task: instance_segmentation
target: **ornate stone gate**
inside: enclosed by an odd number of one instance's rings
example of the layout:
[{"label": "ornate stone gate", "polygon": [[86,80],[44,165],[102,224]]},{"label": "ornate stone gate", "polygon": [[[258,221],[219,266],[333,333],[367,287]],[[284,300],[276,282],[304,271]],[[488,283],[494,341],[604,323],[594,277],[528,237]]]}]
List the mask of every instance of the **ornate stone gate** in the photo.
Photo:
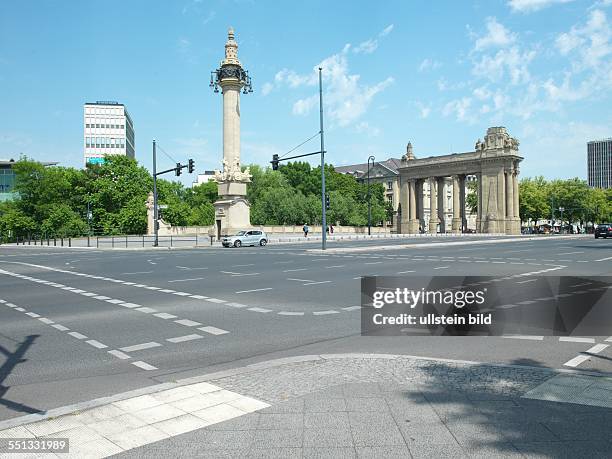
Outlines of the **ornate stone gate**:
[{"label": "ornate stone gate", "polygon": [[505,127],[491,127],[487,131],[484,141],[477,140],[474,152],[461,153],[417,159],[410,151],[402,157],[402,166],[398,169],[401,178],[400,201],[402,212],[400,219],[400,232],[405,233],[418,233],[425,225],[423,207],[423,184],[428,180],[430,192],[430,215],[428,225],[430,233],[444,232],[442,191],[448,177],[452,177],[453,196],[452,205],[453,215],[451,232],[458,233],[465,231],[466,201],[465,186],[466,176],[477,176],[478,204],[476,224],[476,231],[482,233],[495,233],[520,234],[518,172],[521,158],[518,151],[519,141],[509,135]]}]

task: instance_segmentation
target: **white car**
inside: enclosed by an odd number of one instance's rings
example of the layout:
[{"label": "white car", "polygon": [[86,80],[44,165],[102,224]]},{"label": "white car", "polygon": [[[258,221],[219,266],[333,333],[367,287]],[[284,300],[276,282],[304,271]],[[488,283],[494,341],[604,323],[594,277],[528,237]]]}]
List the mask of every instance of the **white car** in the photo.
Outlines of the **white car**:
[{"label": "white car", "polygon": [[246,231],[238,231],[235,235],[231,236],[223,237],[221,241],[224,247],[240,247],[244,245],[247,246],[265,246],[268,240],[267,236],[265,232],[261,230],[248,230]]}]

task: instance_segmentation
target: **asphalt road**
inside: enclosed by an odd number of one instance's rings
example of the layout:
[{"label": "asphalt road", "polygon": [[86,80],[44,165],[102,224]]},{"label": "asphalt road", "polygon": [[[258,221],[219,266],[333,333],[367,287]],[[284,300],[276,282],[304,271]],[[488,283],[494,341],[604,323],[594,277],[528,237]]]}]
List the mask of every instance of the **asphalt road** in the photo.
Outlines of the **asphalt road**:
[{"label": "asphalt road", "polygon": [[567,341],[552,336],[507,338],[495,337],[360,337],[360,278],[366,275],[459,275],[517,276],[517,289],[527,289],[518,282],[539,275],[603,276],[612,274],[612,241],[584,237],[546,238],[486,238],[474,237],[332,242],[323,254],[314,243],[233,249],[213,248],[170,250],[109,250],[32,247],[0,247],[0,343],[0,420],[158,383],[283,356],[329,353],[360,352],[401,354],[485,362],[524,364],[561,368],[571,361],[577,370],[612,372],[612,346],[605,347],[607,336]]}]

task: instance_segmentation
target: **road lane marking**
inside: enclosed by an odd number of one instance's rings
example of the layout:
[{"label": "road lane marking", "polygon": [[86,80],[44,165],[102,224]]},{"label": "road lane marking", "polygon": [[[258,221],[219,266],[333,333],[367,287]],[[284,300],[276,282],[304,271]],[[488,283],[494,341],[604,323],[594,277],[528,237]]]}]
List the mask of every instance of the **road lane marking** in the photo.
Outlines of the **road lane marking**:
[{"label": "road lane marking", "polygon": [[81,340],[83,339],[87,339],[88,337],[80,333],[76,332],[69,332],[68,335],[73,336],[73,337]]},{"label": "road lane marking", "polygon": [[311,285],[315,285],[327,283],[331,283],[333,281],[328,280],[326,281],[308,282],[301,285],[307,286]]},{"label": "road lane marking", "polygon": [[280,311],[276,314],[280,315],[289,316],[303,316],[304,314],[304,312],[300,312],[284,311]]},{"label": "road lane marking", "polygon": [[595,260],[596,262],[600,262],[610,260],[612,260],[612,257],[608,257],[604,258]]},{"label": "road lane marking", "polygon": [[293,269],[283,270],[282,272],[286,273],[288,272],[292,272],[305,271],[309,269],[307,268],[301,268],[297,269]]},{"label": "road lane marking", "polygon": [[104,349],[108,347],[108,346],[96,340],[92,340],[94,339],[90,340],[84,341],[88,344],[96,348],[100,349]]},{"label": "road lane marking", "polygon": [[189,296],[192,294],[185,292],[180,292],[176,291],[178,292],[173,292],[174,295],[181,296]]},{"label": "road lane marking", "polygon": [[252,263],[250,264],[246,264],[232,265],[232,267],[244,267],[253,266],[256,264]]},{"label": "road lane marking", "polygon": [[196,334],[190,334],[192,335],[188,335],[167,339],[166,341],[173,343],[177,343],[189,341],[204,338],[200,335]]},{"label": "road lane marking", "polygon": [[132,364],[133,365],[138,367],[144,370],[148,371],[157,370],[158,368],[145,362],[141,361],[137,361],[135,362],[131,362]]},{"label": "road lane marking", "polygon": [[69,329],[69,328],[64,326],[60,324],[55,324],[51,326],[61,331],[68,331]]},{"label": "road lane marking", "polygon": [[191,327],[196,326],[202,325],[201,323],[187,319],[181,319],[179,320],[175,320],[174,322],[178,324]]},{"label": "road lane marking", "polygon": [[153,315],[159,318],[167,320],[168,319],[173,319],[178,317],[176,316],[171,314],[165,313],[158,313]]},{"label": "road lane marking", "polygon": [[608,347],[610,346],[607,344],[597,344],[586,351],[584,352],[589,353],[591,353],[596,354],[602,351]]},{"label": "road lane marking", "polygon": [[333,265],[335,266],[330,266],[324,268],[326,269],[339,268],[343,268],[347,265]]},{"label": "road lane marking", "polygon": [[103,301],[105,301],[112,304],[120,304],[124,302],[123,300],[117,299],[110,299],[106,300]]},{"label": "road lane marking", "polygon": [[376,261],[378,262],[369,262],[363,263],[366,265],[382,264],[384,262],[380,261]]},{"label": "road lane marking", "polygon": [[434,270],[445,269],[449,268],[449,266],[441,266],[439,267],[435,267],[433,268]]},{"label": "road lane marking", "polygon": [[416,271],[414,270],[406,270],[408,271],[403,271],[396,273],[399,274],[413,273]]},{"label": "road lane marking", "polygon": [[269,309],[262,308],[256,307],[251,307],[253,308],[248,308],[248,310],[256,312],[264,313],[268,313],[272,311]]},{"label": "road lane marking", "polygon": [[333,310],[326,310],[322,311],[313,311],[313,315],[326,315],[335,314],[339,314],[339,311]]},{"label": "road lane marking", "polygon": [[576,367],[582,363],[588,360],[589,360],[589,356],[583,355],[578,355],[564,364],[564,366],[572,367]]},{"label": "road lane marking", "polygon": [[120,359],[125,360],[132,358],[128,355],[118,350],[109,350],[108,353]]},{"label": "road lane marking", "polygon": [[527,335],[503,335],[502,338],[514,339],[527,340],[543,341],[544,337],[543,336]]},{"label": "road lane marking", "polygon": [[203,300],[208,298],[208,297],[200,295],[190,295],[191,298]]},{"label": "road lane marking", "polygon": [[349,311],[361,309],[361,306],[351,306],[349,307],[345,307],[341,308],[342,310]]},{"label": "road lane marking", "polygon": [[147,313],[152,313],[157,312],[157,310],[149,307],[142,307],[140,308],[134,309],[140,312]]},{"label": "road lane marking", "polygon": [[196,278],[180,279],[166,281],[169,283],[180,282],[186,282],[193,281],[202,280],[205,278],[201,277],[197,277],[199,278]]},{"label": "road lane marking", "polygon": [[213,335],[220,335],[229,333],[229,331],[221,329],[216,327],[210,326],[204,326],[206,327],[201,327],[197,329]]},{"label": "road lane marking", "polygon": [[295,278],[288,278],[286,279],[290,281],[305,282],[315,282],[317,281],[303,279]]},{"label": "road lane marking", "polygon": [[127,352],[131,352],[143,350],[163,346],[159,343],[155,342],[147,342],[149,343],[144,343],[136,345],[129,346],[118,348],[122,351]]},{"label": "road lane marking", "polygon": [[132,275],[145,274],[149,274],[154,272],[152,271],[141,271],[139,272],[130,272],[120,273],[123,275]]},{"label": "road lane marking", "polygon": [[226,303],[226,300],[223,300],[215,298],[206,298],[205,301],[216,303]]},{"label": "road lane marking", "polygon": [[249,290],[237,291],[234,293],[238,294],[247,293],[265,291],[274,289],[272,288],[261,288],[259,289],[253,289]]},{"label": "road lane marking", "polygon": [[230,277],[238,277],[249,276],[260,275],[260,273],[244,273],[240,274],[235,274]]},{"label": "road lane marking", "polygon": [[577,254],[581,254],[585,252],[583,251],[576,251],[572,252],[558,253],[556,254],[558,255],[564,255]]},{"label": "road lane marking", "polygon": [[52,320],[44,317],[39,317],[41,318],[37,319],[43,323],[50,325],[56,323]]},{"label": "road lane marking", "polygon": [[247,306],[247,305],[239,303],[233,302],[229,302],[231,303],[226,303],[226,305],[237,308],[246,308]]},{"label": "road lane marking", "polygon": [[132,309],[137,308],[141,308],[142,306],[142,305],[126,302],[123,302],[119,303],[119,305],[124,307]]},{"label": "road lane marking", "polygon": [[31,312],[27,312],[26,315],[27,315],[34,318],[39,318],[40,316],[41,315]]},{"label": "road lane marking", "polygon": [[595,343],[595,339],[593,338],[572,337],[560,337],[559,340],[561,342],[567,342],[586,343]]},{"label": "road lane marking", "polygon": [[106,296],[100,295],[96,295],[98,296],[94,296],[93,298],[99,300],[107,300],[112,298]]}]

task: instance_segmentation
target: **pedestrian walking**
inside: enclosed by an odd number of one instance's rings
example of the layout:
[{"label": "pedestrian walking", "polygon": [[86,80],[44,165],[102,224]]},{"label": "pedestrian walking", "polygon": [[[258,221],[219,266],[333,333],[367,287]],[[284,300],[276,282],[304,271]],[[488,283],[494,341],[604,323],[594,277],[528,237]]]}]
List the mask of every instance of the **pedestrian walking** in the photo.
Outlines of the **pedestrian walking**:
[{"label": "pedestrian walking", "polygon": [[305,223],[303,227],[304,237],[307,238],[308,236],[309,228],[307,224]]},{"label": "pedestrian walking", "polygon": [[334,233],[334,229],[333,225],[330,224],[330,234],[333,234]]}]

